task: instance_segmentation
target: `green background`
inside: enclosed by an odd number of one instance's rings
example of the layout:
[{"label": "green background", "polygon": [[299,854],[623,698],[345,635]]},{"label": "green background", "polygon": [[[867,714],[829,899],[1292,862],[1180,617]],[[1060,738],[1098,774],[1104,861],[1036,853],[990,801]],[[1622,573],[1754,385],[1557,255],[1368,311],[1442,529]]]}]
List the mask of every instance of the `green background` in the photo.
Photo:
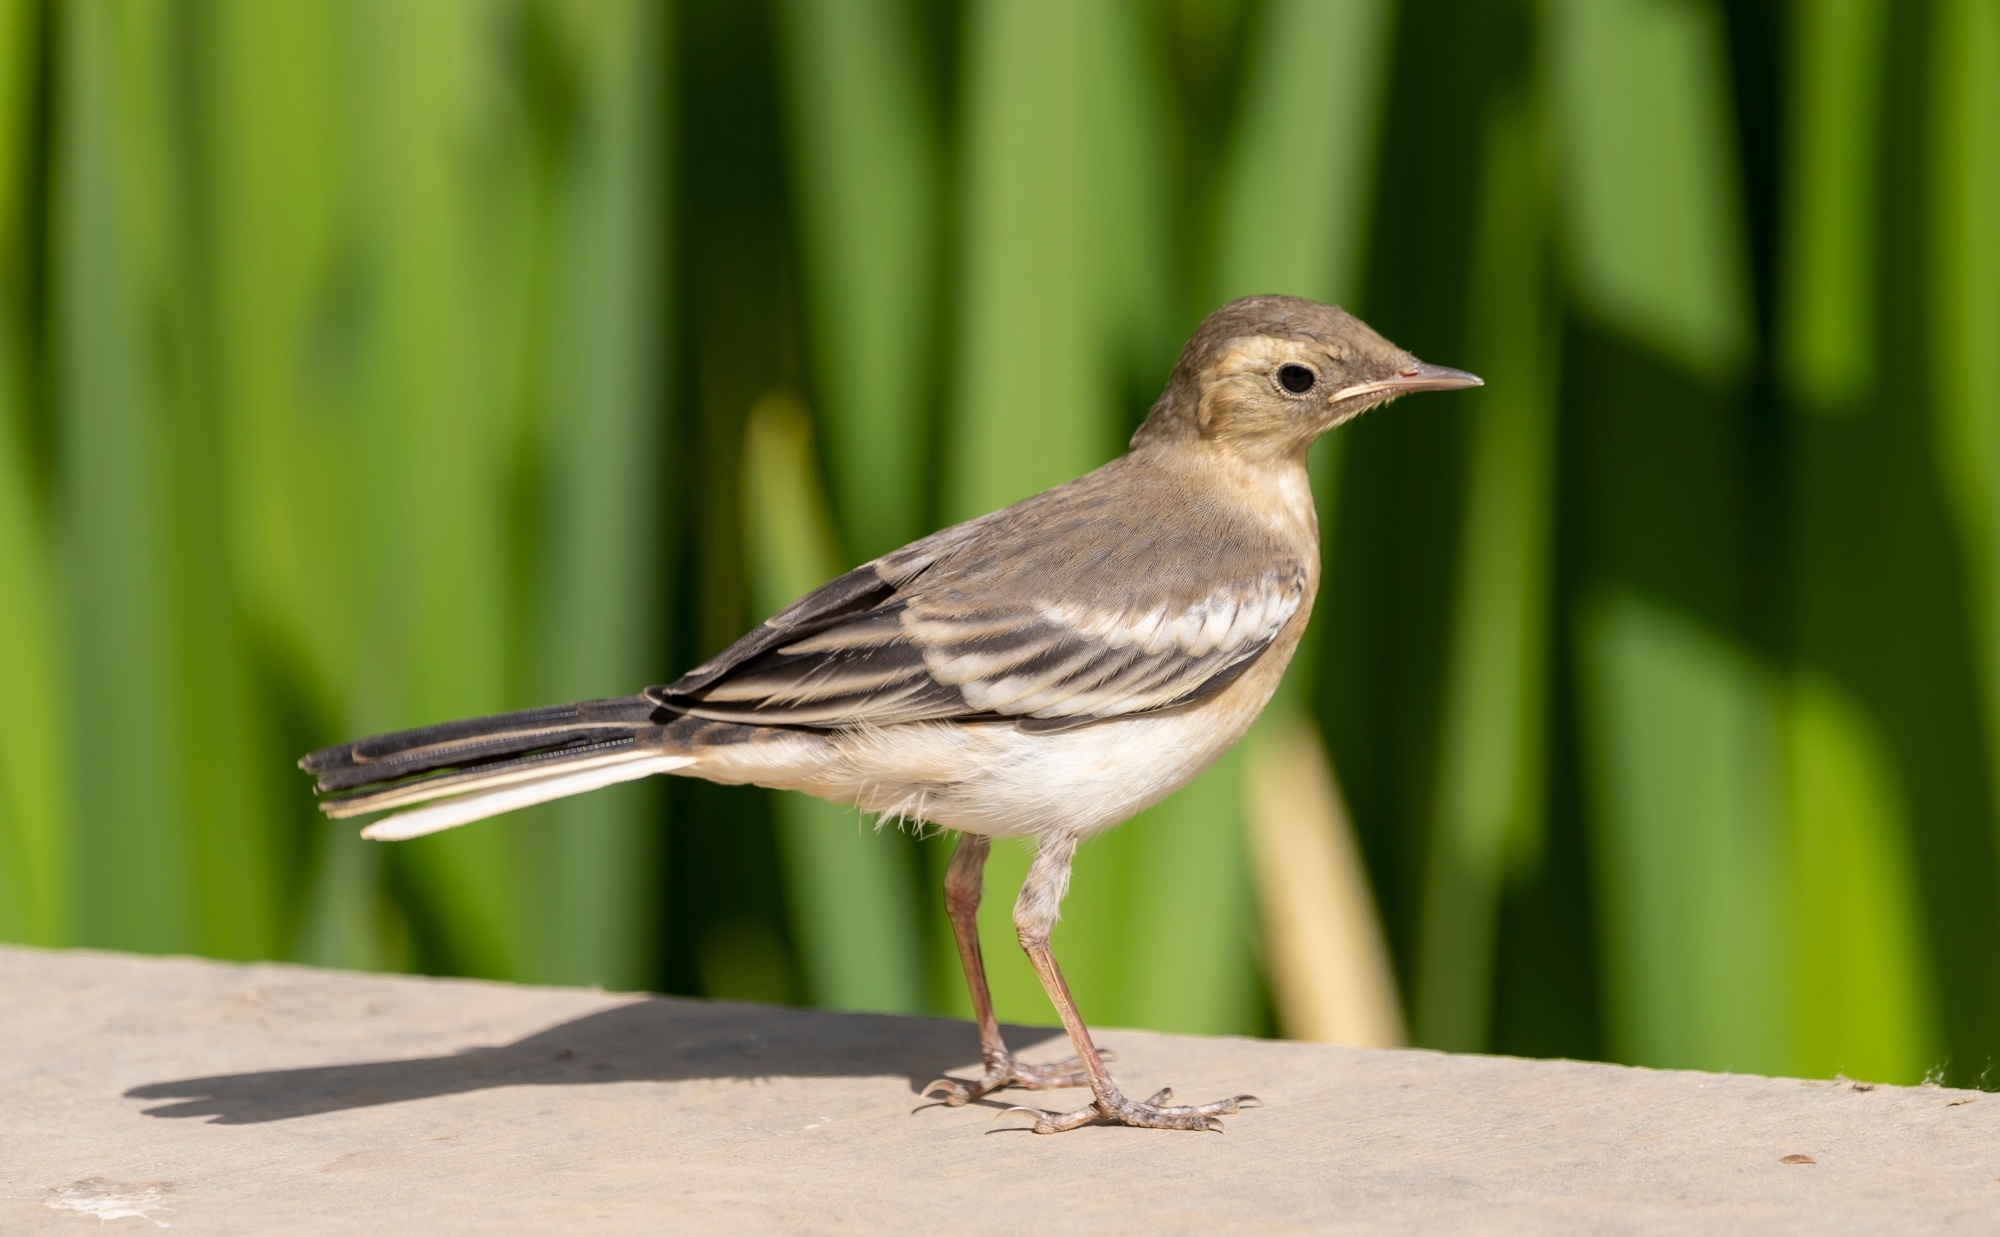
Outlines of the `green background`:
[{"label": "green background", "polygon": [[[2000,1033],[2000,0],[682,0],[0,0],[0,939],[902,1009],[965,1010],[934,886],[949,840],[869,830],[848,809],[689,782],[625,787],[391,848],[317,821],[296,755],[360,733],[665,681],[834,570],[1089,469],[1119,449],[1201,314],[1229,296],[1274,290],[1342,301],[1419,356],[1483,373],[1484,391],[1406,401],[1341,431],[1315,459],[1328,547],[1313,646],[1286,688],[1325,734],[1373,882],[1413,1040],[1440,1047],[1900,1081],[1986,1079]],[[1236,758],[1083,853],[1057,945],[1089,1017],[1101,1023],[1272,1034]],[[1004,922],[1022,854],[997,854],[989,947],[1003,1017],[1050,1021]]]}]

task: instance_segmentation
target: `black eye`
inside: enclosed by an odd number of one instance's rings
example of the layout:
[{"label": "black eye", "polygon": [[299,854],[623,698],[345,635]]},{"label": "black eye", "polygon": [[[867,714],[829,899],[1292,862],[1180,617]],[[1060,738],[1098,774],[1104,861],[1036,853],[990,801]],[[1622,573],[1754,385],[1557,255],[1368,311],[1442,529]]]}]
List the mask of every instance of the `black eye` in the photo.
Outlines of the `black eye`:
[{"label": "black eye", "polygon": [[1293,394],[1305,394],[1313,388],[1317,380],[1317,375],[1309,368],[1296,364],[1287,364],[1280,367],[1277,373],[1278,380],[1285,390]]}]

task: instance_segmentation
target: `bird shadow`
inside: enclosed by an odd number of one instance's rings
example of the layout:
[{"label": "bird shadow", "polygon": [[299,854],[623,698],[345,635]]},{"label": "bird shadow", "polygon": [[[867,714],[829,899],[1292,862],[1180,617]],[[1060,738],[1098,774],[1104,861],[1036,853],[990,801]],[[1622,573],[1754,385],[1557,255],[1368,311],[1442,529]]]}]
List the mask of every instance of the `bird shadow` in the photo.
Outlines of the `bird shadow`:
[{"label": "bird shadow", "polygon": [[[650,998],[585,1015],[501,1046],[468,1048],[446,1055],[195,1077],[132,1087],[126,1098],[175,1101],[142,1110],[158,1118],[207,1118],[217,1125],[262,1123],[501,1087],[784,1077],[905,1077],[913,1094],[952,1064],[978,1060],[977,1034],[969,1024],[945,1019],[807,1011],[719,1002]],[[1061,1030],[1006,1026],[1002,1036],[1017,1050],[1063,1035]]]}]

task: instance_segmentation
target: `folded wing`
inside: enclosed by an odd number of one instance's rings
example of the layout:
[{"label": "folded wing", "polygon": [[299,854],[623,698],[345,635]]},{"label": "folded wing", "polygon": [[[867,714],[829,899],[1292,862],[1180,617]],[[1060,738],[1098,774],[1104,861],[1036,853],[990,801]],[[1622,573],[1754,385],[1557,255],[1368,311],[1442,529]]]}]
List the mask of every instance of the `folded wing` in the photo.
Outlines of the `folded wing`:
[{"label": "folded wing", "polygon": [[1243,554],[1239,571],[1201,572],[1201,592],[1177,586],[1177,575],[1147,569],[1162,548],[1157,537],[1120,538],[1112,527],[1101,574],[1118,585],[1081,589],[1061,563],[1039,571],[1031,541],[1008,537],[1003,562],[981,550],[997,531],[969,527],[851,572],[783,611],[715,659],[671,685],[649,689],[648,698],[676,712],[719,720],[823,728],[900,724],[927,720],[1014,718],[1026,729],[1054,729],[1185,704],[1226,686],[1268,648],[1305,601],[1306,575],[1303,565]]}]

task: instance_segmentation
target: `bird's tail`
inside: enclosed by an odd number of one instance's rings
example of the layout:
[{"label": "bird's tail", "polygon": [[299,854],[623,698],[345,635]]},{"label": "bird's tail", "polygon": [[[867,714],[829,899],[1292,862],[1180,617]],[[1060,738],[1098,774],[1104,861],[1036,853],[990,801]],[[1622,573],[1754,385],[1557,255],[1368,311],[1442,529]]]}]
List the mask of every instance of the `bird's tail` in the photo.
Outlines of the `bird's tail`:
[{"label": "bird's tail", "polygon": [[312,752],[298,763],[316,777],[322,811],[335,819],[409,807],[366,826],[363,836],[379,840],[398,840],[420,836],[534,804],[689,766],[695,757],[669,748],[667,733],[672,717],[642,695],[583,702],[451,722],[377,736]]}]

